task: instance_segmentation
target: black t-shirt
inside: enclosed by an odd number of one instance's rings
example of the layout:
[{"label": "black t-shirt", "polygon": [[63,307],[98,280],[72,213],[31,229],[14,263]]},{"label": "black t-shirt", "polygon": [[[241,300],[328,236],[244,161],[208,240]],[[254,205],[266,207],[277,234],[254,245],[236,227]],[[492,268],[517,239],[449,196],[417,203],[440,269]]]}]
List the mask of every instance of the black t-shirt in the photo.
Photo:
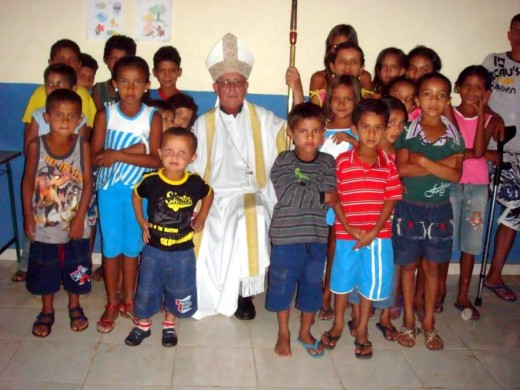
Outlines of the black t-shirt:
[{"label": "black t-shirt", "polygon": [[211,189],[200,176],[186,172],[184,178],[178,181],[173,181],[165,177],[162,169],[157,172],[145,174],[142,180],[135,188],[136,194],[141,198],[145,198],[149,201],[147,206],[148,220],[151,225],[149,229],[151,238],[148,244],[158,249],[169,251],[179,251],[193,248],[193,230],[191,226],[191,221],[194,209],[198,201],[208,195]]}]

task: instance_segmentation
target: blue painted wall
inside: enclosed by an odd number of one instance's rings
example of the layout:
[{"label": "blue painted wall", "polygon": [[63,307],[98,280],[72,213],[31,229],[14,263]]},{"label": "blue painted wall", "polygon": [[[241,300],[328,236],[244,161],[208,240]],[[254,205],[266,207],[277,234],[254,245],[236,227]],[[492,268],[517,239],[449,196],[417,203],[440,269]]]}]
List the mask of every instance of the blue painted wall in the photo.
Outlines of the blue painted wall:
[{"label": "blue painted wall", "polygon": [[[21,151],[23,143],[23,125],[21,120],[27,101],[37,85],[33,84],[0,83],[0,150],[14,150]],[[8,208],[9,199],[6,175],[0,177],[0,243],[4,243],[12,236],[11,219],[11,214]],[[281,117],[286,117],[286,96],[278,95],[270,95],[248,94],[248,99],[252,102],[268,108]],[[23,235],[23,225],[20,190],[23,171],[24,159],[20,157],[12,161],[13,177],[15,189],[16,207],[18,218],[19,235]],[[185,91],[193,96],[199,107],[199,114],[203,113],[210,109],[215,104],[215,94],[211,92],[199,92]],[[520,264],[520,239],[517,239],[511,252],[509,262]],[[459,253],[454,253],[453,258],[458,262]],[[96,244],[96,251],[99,251],[99,238]]]}]

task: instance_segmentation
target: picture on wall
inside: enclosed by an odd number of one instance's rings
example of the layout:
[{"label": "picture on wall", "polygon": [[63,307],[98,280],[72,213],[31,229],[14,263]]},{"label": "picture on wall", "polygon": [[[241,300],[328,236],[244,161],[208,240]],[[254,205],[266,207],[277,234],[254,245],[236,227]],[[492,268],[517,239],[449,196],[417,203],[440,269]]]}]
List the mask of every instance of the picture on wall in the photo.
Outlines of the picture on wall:
[{"label": "picture on wall", "polygon": [[138,0],[136,18],[136,32],[135,37],[137,41],[150,41],[161,42],[170,41],[172,36],[172,27],[173,15],[172,0]]},{"label": "picture on wall", "polygon": [[123,0],[86,0],[87,18],[87,39],[100,40],[105,40],[114,35],[122,34],[124,10],[123,7]]}]

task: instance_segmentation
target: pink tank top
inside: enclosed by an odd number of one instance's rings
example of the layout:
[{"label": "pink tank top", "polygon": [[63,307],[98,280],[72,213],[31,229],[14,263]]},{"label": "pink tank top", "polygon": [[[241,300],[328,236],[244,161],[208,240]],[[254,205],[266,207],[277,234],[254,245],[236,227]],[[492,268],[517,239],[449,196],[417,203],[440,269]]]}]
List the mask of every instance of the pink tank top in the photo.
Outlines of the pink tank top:
[{"label": "pink tank top", "polygon": [[[462,184],[480,184],[484,185],[489,184],[489,178],[486,160],[484,157],[476,159],[470,159],[464,160],[462,176],[459,182]],[[466,149],[472,149],[473,147],[478,121],[478,117],[466,118],[454,107],[454,115],[464,140]],[[485,125],[486,127],[492,115],[486,114],[485,117]]]}]

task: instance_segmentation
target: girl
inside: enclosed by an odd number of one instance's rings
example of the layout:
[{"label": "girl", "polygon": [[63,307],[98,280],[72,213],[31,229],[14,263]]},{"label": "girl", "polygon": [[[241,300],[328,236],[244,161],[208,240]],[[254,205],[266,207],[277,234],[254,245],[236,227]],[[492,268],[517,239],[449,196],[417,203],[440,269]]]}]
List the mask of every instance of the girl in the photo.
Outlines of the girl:
[{"label": "girl", "polygon": [[421,114],[420,108],[416,106],[415,101],[415,92],[416,90],[415,85],[412,81],[408,79],[403,76],[401,76],[390,83],[388,87],[388,94],[400,100],[405,106],[407,111],[408,117],[408,121],[412,121],[418,118]]},{"label": "girl", "polygon": [[[330,69],[330,56],[334,54],[337,46],[341,43],[348,42],[358,45],[357,33],[353,27],[349,25],[341,24],[335,26],[329,33],[325,42],[326,48],[324,58],[324,63],[325,69],[314,73],[311,78],[310,85],[310,98],[312,102],[322,107],[325,102],[326,92],[328,83],[334,75]],[[371,89],[371,74],[365,71],[362,71],[361,78],[361,86],[367,89]]]},{"label": "girl", "polygon": [[397,153],[397,168],[406,189],[403,195],[403,200],[396,205],[392,236],[394,247],[394,258],[395,264],[401,265],[401,283],[404,307],[404,315],[403,326],[397,338],[399,344],[408,347],[415,345],[415,338],[417,333],[413,311],[414,277],[421,257],[425,278],[425,312],[422,326],[426,347],[431,350],[443,349],[443,341],[434,327],[434,308],[438,287],[439,264],[449,262],[451,255],[453,230],[452,225],[453,215],[449,198],[450,182],[456,182],[461,178],[464,144],[458,131],[442,114],[450,102],[451,83],[446,77],[438,73],[430,73],[417,80],[417,105],[422,109],[422,115],[411,123],[407,132],[403,133],[396,145]]},{"label": "girl", "polygon": [[426,74],[440,71],[442,67],[442,63],[438,54],[433,49],[420,45],[412,49],[408,54],[408,68],[406,72],[406,77],[415,83],[421,77]]},{"label": "girl", "polygon": [[[352,122],[352,115],[355,105],[360,101],[360,88],[358,80],[355,77],[343,75],[332,79],[327,88],[326,102],[328,120],[325,130],[325,141],[321,149],[322,152],[326,152],[337,158],[339,154],[343,153],[351,149],[353,145],[357,144],[356,134],[351,130]],[[328,320],[333,318],[333,310],[331,305],[330,274],[335,248],[334,212],[330,209],[327,215],[327,221],[330,226],[328,240],[326,270],[323,288],[323,297],[322,306],[319,313],[318,318],[322,320]]]},{"label": "girl", "polygon": [[[162,124],[161,116],[154,109],[143,104],[141,99],[150,86],[148,65],[144,59],[134,56],[127,56],[118,60],[114,67],[113,84],[120,97],[119,102],[97,112],[94,124],[92,144],[92,153],[94,162],[100,169],[97,177],[100,224],[103,237],[103,263],[105,287],[107,295],[107,305],[97,325],[97,330],[102,333],[108,333],[113,330],[116,318],[120,312],[133,318],[133,301],[137,271],[137,258],[141,249],[141,230],[134,214],[131,202],[131,193],[147,168],[157,168],[160,161],[157,152],[160,146],[160,139]],[[123,282],[122,303],[119,302],[117,293],[119,266],[119,259],[122,259]]]},{"label": "girl", "polygon": [[373,83],[373,91],[378,94],[385,95],[388,87],[391,82],[399,77],[404,75],[407,69],[407,56],[403,51],[394,47],[389,47],[381,51],[377,57],[374,72],[375,75]]},{"label": "girl", "polygon": [[[468,298],[468,291],[471,279],[475,256],[482,253],[483,245],[484,219],[487,203],[489,178],[487,168],[486,158],[494,157],[496,152],[486,151],[489,141],[499,122],[498,118],[485,111],[490,96],[493,77],[482,65],[466,67],[459,76],[455,84],[455,91],[461,96],[461,102],[454,110],[454,115],[464,140],[466,149],[464,154],[463,173],[459,182],[451,185],[450,201],[452,205],[454,218],[454,249],[460,249],[461,253],[460,262],[460,272],[458,294],[454,306],[461,311],[469,307],[472,313],[471,320],[477,320],[481,317],[479,311],[473,306]],[[446,294],[446,280],[448,269],[448,262],[441,265],[438,296],[437,301],[443,301]]]}]

